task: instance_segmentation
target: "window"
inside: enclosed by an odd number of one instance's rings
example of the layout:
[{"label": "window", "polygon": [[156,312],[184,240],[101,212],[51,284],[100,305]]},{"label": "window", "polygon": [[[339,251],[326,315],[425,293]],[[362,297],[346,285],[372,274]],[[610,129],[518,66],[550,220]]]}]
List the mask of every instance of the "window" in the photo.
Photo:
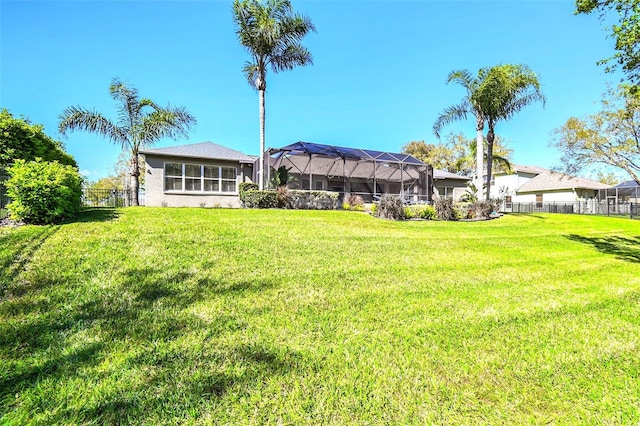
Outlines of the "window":
[{"label": "window", "polygon": [[176,163],[165,163],[165,191],[182,191],[182,164]]},{"label": "window", "polygon": [[237,169],[234,167],[176,163],[171,163],[167,162],[164,166],[165,176],[164,181],[165,191],[200,192],[236,193],[236,185]]},{"label": "window", "polygon": [[542,208],[543,206],[543,194],[536,194],[536,208]]}]

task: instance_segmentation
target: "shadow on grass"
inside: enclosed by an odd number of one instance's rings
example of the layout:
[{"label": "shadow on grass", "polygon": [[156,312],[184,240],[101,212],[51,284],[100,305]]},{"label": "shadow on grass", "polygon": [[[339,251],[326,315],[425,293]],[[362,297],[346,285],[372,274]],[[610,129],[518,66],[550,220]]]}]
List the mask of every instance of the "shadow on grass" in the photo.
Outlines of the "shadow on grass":
[{"label": "shadow on grass", "polygon": [[[14,409],[42,413],[44,423],[91,422],[103,424],[123,422],[144,423],[163,418],[168,421],[173,417],[179,423],[203,411],[211,401],[224,396],[232,389],[241,393],[272,375],[286,374],[302,365],[301,355],[270,342],[230,339],[227,335],[243,331],[247,324],[243,313],[216,308],[201,315],[188,309],[196,304],[228,295],[241,296],[241,292],[260,291],[270,284],[265,282],[237,283],[201,278],[187,271],[168,272],[159,268],[141,267],[123,270],[114,277],[113,285],[91,287],[60,281],[35,286],[34,294],[0,303],[0,316],[9,319],[0,323],[0,356],[5,366],[0,368],[0,401],[12,401],[0,413],[0,417]],[[57,392],[72,384],[87,402],[68,401]],[[112,364],[107,360],[113,357],[127,360],[116,367],[97,367]],[[102,389],[98,395],[92,388]]]},{"label": "shadow on grass", "polygon": [[118,218],[118,211],[114,208],[86,208],[81,211],[71,222],[87,223],[88,222],[105,222],[114,220]]},{"label": "shadow on grass", "polygon": [[602,253],[615,256],[619,259],[630,262],[640,263],[640,236],[630,237],[611,236],[601,237],[587,237],[575,234],[571,234],[566,236],[569,240],[592,246],[594,248]]},{"label": "shadow on grass", "polygon": [[17,297],[26,292],[29,283],[21,282],[18,279],[20,272],[24,270],[30,262],[32,258],[45,242],[49,238],[59,230],[59,226],[45,226],[37,227],[21,228],[5,234],[0,235],[0,303],[7,297]]}]

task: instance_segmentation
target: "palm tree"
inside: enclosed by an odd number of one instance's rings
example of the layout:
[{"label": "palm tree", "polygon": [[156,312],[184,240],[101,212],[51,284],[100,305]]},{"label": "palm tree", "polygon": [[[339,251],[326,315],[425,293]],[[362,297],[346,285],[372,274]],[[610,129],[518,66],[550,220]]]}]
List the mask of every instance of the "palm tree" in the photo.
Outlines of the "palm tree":
[{"label": "palm tree", "polygon": [[475,93],[475,102],[481,105],[486,119],[488,128],[487,138],[487,150],[486,183],[487,187],[486,200],[490,200],[490,184],[492,176],[493,151],[495,136],[495,124],[501,120],[507,120],[528,105],[539,101],[545,104],[545,98],[540,89],[540,84],[535,73],[525,65],[516,65],[507,64],[481,69],[479,73],[480,87]]},{"label": "palm tree", "polygon": [[[467,119],[468,115],[474,115],[476,122],[476,143],[482,146],[485,117],[482,107],[476,100],[476,93],[482,85],[482,81],[478,78],[474,78],[467,70],[458,70],[450,73],[447,79],[447,83],[454,82],[459,84],[465,88],[467,92],[466,97],[458,104],[446,108],[437,119],[433,127],[434,134],[439,138],[441,130],[447,125],[453,122]],[[478,198],[480,198],[482,190],[483,162],[483,150],[476,150],[476,173],[475,186],[478,191]]]},{"label": "palm tree", "polygon": [[188,130],[196,123],[196,119],[182,107],[170,107],[162,108],[149,99],[139,97],[137,89],[126,86],[119,78],[114,78],[110,86],[110,93],[113,99],[119,102],[117,122],[113,122],[98,112],[78,106],[67,107],[60,116],[59,130],[64,136],[68,130],[81,130],[98,134],[107,138],[130,153],[130,167],[132,202],[135,206],[139,205],[138,195],[140,170],[139,163],[139,149],[152,145],[160,139],[166,137],[174,139],[186,135]]},{"label": "palm tree", "polygon": [[253,87],[259,92],[260,148],[260,152],[258,174],[260,191],[264,188],[265,117],[266,70],[270,68],[275,73],[312,63],[312,55],[300,42],[311,31],[315,31],[315,27],[307,17],[294,13],[289,0],[234,0],[233,7],[233,18],[236,29],[236,33],[240,42],[248,51],[252,59],[246,63],[243,69],[249,83]]}]

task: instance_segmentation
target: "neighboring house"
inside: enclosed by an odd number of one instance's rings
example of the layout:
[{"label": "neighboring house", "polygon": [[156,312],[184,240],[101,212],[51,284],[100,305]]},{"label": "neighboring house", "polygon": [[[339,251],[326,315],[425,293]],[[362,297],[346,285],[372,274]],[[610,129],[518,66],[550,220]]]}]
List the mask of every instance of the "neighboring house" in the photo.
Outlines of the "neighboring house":
[{"label": "neighboring house", "polygon": [[555,203],[567,203],[599,200],[599,192],[612,186],[584,178],[571,176],[566,174],[539,167],[518,165],[512,165],[512,173],[498,172],[495,176],[491,188],[491,193],[505,200],[505,211],[509,211],[510,203],[534,203],[540,209],[544,204]]},{"label": "neighboring house", "polygon": [[145,160],[145,202],[147,206],[196,207],[201,206],[212,207],[216,206],[231,207],[239,207],[238,183],[253,181],[253,165],[256,158],[235,150],[210,142],[203,142],[194,144],[155,149],[141,150]]},{"label": "neighboring house", "polygon": [[434,181],[434,194],[436,193],[445,198],[451,198],[455,201],[460,201],[463,196],[467,191],[469,183],[471,179],[470,177],[463,176],[445,171],[434,169],[433,175]]}]

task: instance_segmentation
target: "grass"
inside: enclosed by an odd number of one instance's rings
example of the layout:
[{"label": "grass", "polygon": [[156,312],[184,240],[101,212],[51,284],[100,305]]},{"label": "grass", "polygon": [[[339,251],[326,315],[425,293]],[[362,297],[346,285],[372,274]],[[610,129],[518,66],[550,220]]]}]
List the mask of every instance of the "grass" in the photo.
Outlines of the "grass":
[{"label": "grass", "polygon": [[640,222],[617,218],[558,215],[510,215],[494,221],[465,223],[383,221],[356,212],[201,209],[132,208],[89,211],[73,224],[0,230],[0,424],[311,424],[478,424],[637,424],[640,419]]}]

